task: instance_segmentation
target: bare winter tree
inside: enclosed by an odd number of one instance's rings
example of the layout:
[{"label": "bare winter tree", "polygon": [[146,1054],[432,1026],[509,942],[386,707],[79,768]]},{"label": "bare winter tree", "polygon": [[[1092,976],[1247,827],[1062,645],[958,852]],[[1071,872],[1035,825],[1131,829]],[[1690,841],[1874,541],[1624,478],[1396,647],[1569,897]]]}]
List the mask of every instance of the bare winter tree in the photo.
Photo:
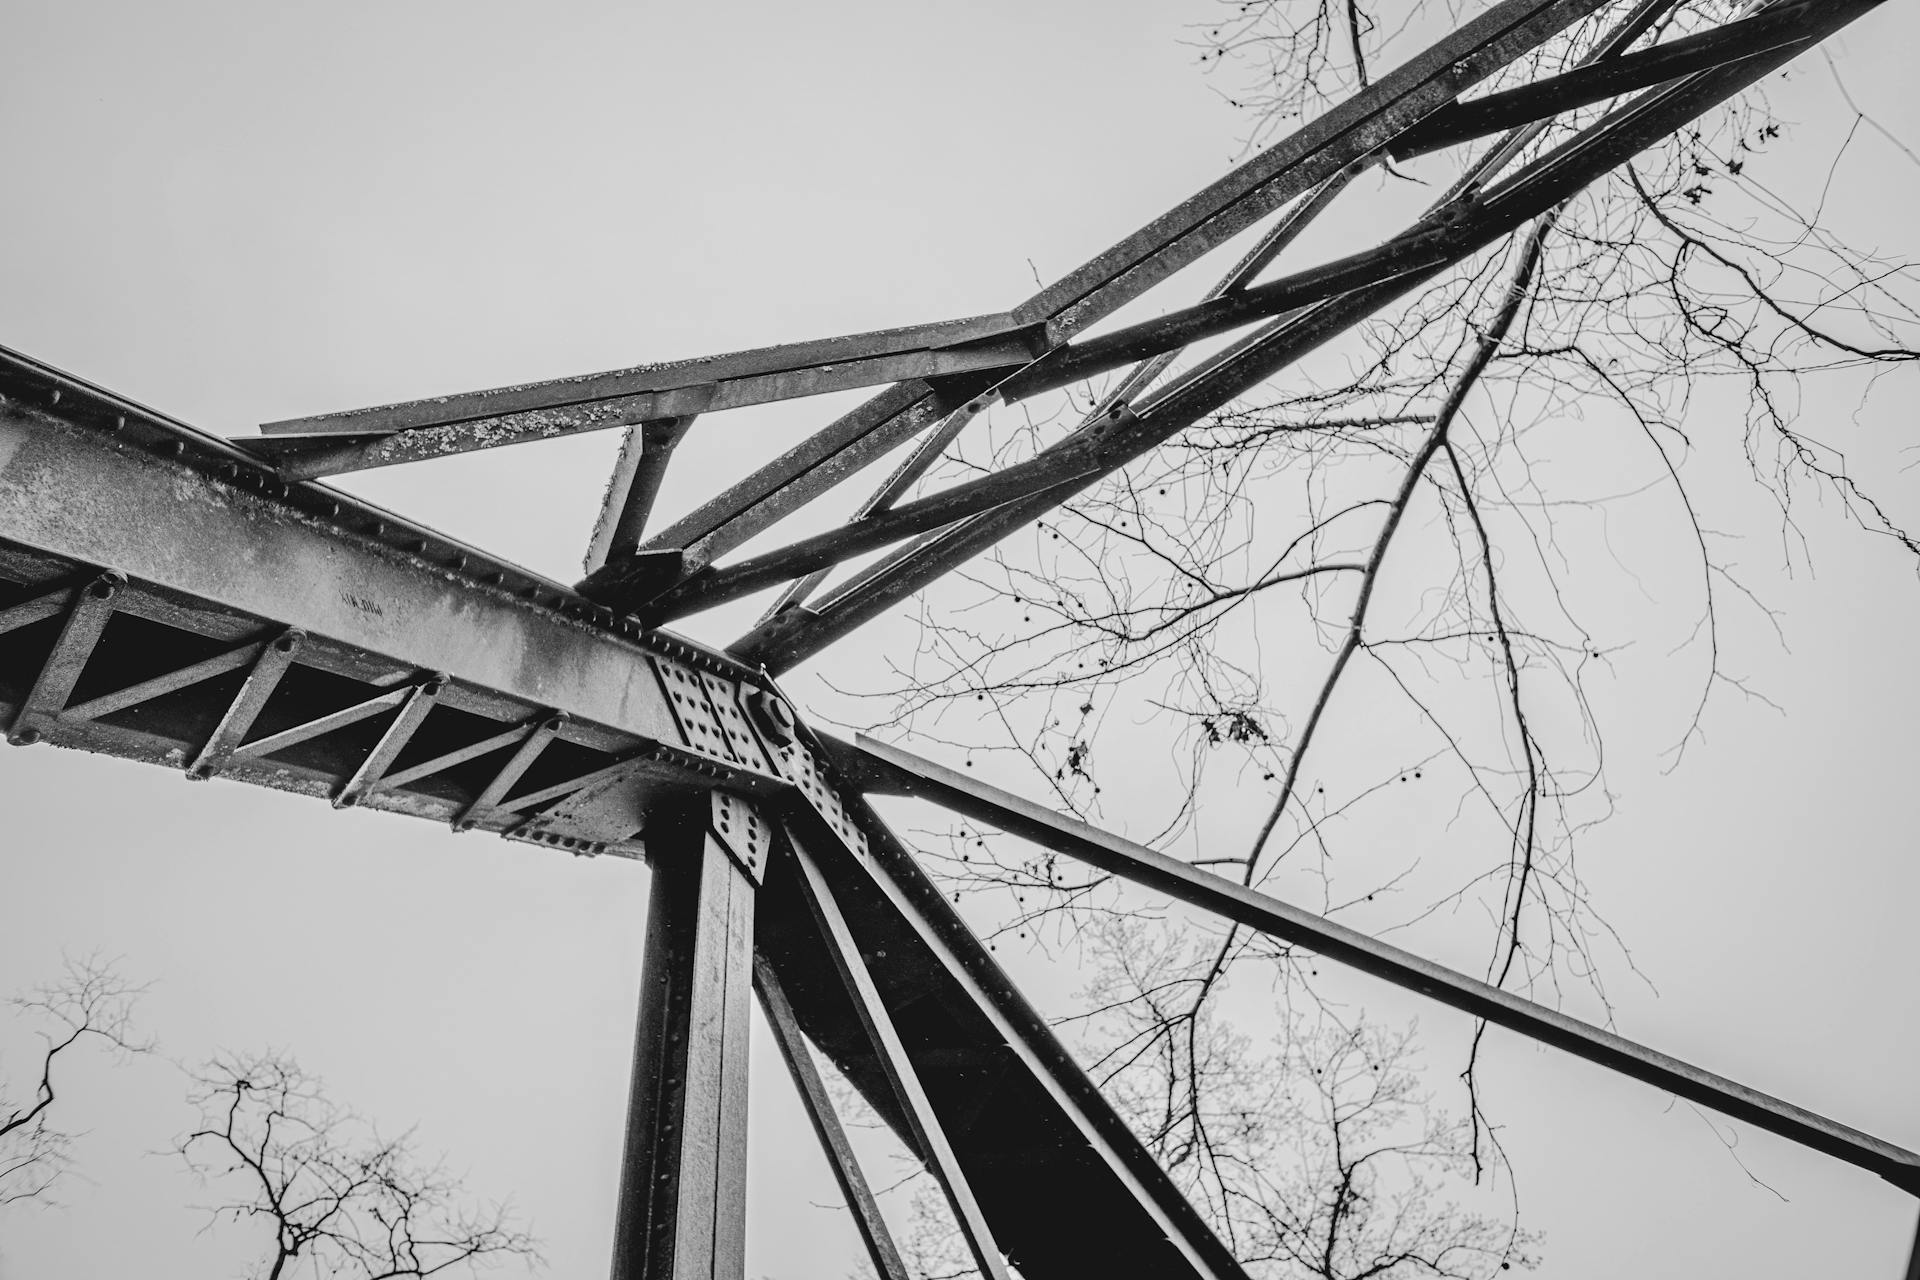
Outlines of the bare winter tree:
[{"label": "bare winter tree", "polygon": [[8,1094],[6,1083],[0,1080],[0,1209],[26,1201],[45,1200],[60,1177],[70,1169],[72,1134],[59,1127],[60,1078],[76,1055],[90,1049],[104,1049],[116,1055],[147,1053],[153,1045],[135,1032],[132,1012],[143,989],[127,983],[112,964],[92,958],[67,962],[64,977],[10,1003],[24,1021],[34,1024],[40,1047],[32,1073],[35,1081],[16,1097]]},{"label": "bare winter tree", "polygon": [[[891,682],[854,689],[889,706],[862,718],[1023,770],[1064,808],[1129,829],[1238,881],[1317,894],[1316,907],[1374,931],[1483,918],[1486,978],[1551,999],[1569,982],[1605,997],[1605,974],[1631,962],[1591,900],[1576,859],[1580,833],[1609,814],[1604,729],[1589,692],[1636,637],[1612,624],[1599,583],[1627,575],[1606,522],[1671,518],[1695,592],[1680,621],[1692,684],[1670,729],[1677,762],[1718,696],[1758,697],[1725,662],[1726,629],[1775,626],[1715,530],[1712,499],[1744,484],[1772,502],[1784,556],[1808,555],[1795,512],[1816,496],[1867,533],[1920,557],[1920,544],[1891,505],[1800,412],[1810,398],[1862,400],[1920,357],[1920,277],[1906,260],[1849,246],[1824,212],[1824,191],[1878,129],[1841,90],[1837,118],[1788,125],[1761,87],[1598,183],[1074,501],[924,597],[919,644]],[[1511,1221],[1415,1214],[1455,1172],[1483,1180],[1502,1163],[1477,1083],[1478,1034],[1461,1064],[1464,1135],[1420,1126],[1414,1142],[1386,1132],[1429,1106],[1408,1083],[1406,1043],[1326,1000],[1308,956],[1231,928],[1160,943],[1111,883],[984,831],[933,832],[941,874],[999,919],[1003,938],[1084,947],[1094,973],[1078,1025],[1107,1085],[1227,1237],[1274,1276],[1480,1276],[1525,1261],[1531,1248]],[[1196,35],[1202,64],[1248,117],[1250,145],[1339,99],[1479,5],[1317,0],[1232,0]],[[1373,164],[1374,204],[1418,210],[1465,197],[1567,137],[1604,105],[1499,139],[1465,159]],[[1744,12],[1734,0],[1672,0],[1606,8],[1512,74],[1553,72],[1603,50],[1685,34]],[[951,451],[939,479],[1018,459],[1103,402],[1082,396],[1045,411],[1004,409]],[[1268,1057],[1221,1006],[1233,985],[1276,993],[1282,1040]],[[1177,361],[1139,369],[1114,394],[1139,395],[1182,369]],[[1262,1096],[1249,1081],[1279,1069],[1316,1073]],[[1256,789],[1264,801],[1242,835],[1204,814],[1242,814]],[[1410,821],[1447,829],[1404,857]],[[1301,198],[1303,217],[1338,195],[1339,185]],[[1277,1114],[1312,1140],[1272,1140]],[[1285,1091],[1320,1087],[1318,1111]]]},{"label": "bare winter tree", "polygon": [[367,1122],[329,1101],[319,1083],[284,1054],[215,1057],[195,1078],[193,1100],[201,1110],[201,1124],[180,1141],[178,1150],[189,1167],[212,1185],[231,1190],[231,1196],[208,1209],[213,1223],[249,1223],[269,1235],[254,1273],[268,1280],[288,1280],[303,1275],[378,1280],[460,1273],[508,1259],[539,1262],[537,1241],[515,1225],[507,1205],[468,1205],[457,1181],[440,1166],[421,1163],[407,1134],[385,1139]]}]

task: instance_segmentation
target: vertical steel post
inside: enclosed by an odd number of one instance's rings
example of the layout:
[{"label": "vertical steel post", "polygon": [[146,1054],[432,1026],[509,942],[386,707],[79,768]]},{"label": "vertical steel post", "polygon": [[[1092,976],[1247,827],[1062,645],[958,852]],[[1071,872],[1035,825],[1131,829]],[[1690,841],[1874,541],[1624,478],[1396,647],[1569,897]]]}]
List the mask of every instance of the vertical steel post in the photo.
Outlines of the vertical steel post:
[{"label": "vertical steel post", "polygon": [[752,1000],[754,881],[712,830],[708,796],[691,805],[662,806],[649,816],[645,836],[653,872],[612,1270],[613,1280],[744,1280],[749,1012]]}]

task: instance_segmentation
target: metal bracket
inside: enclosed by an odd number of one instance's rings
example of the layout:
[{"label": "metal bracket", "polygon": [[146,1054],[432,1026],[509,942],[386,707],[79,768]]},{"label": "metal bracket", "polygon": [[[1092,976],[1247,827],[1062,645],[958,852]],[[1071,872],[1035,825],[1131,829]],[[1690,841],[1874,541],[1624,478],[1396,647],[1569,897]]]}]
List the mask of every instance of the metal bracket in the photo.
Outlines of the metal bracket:
[{"label": "metal bracket", "polygon": [[711,830],[719,842],[756,885],[762,882],[767,858],[771,848],[771,829],[747,800],[716,789],[711,794]]}]

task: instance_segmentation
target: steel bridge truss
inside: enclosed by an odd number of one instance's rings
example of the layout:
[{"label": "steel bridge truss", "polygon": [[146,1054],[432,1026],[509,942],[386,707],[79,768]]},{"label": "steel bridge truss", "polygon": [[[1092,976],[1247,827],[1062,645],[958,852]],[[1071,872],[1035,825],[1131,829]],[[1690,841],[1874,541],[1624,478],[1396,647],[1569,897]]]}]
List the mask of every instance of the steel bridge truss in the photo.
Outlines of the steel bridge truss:
[{"label": "steel bridge truss", "polygon": [[[886,745],[821,736],[800,720],[773,677],[1357,323],[1498,240],[1874,7],[1877,0],[1773,0],[1716,30],[1660,41],[1675,0],[1504,0],[1435,46],[1011,312],[271,424],[260,438],[217,439],[13,352],[0,351],[0,724],[12,744],[50,742],[403,814],[573,852],[647,859],[653,878],[612,1273],[619,1280],[740,1280],[745,1263],[748,1003],[758,1000],[881,1278],[908,1275],[812,1056],[825,1055],[938,1180],[981,1273],[991,1278],[1101,1274],[1241,1280],[1245,1273],[868,803],[869,795],[910,794],[1862,1168],[1920,1196],[1920,1156]],[[326,486],[333,474],[618,425],[627,437],[580,584],[548,581]],[[647,519],[673,449],[696,415],[772,400],[882,384],[886,389],[689,515],[649,535]],[[1494,138],[1428,216],[1376,250],[1262,281],[1285,247],[1370,164]],[[908,493],[981,410],[1111,373],[1122,377],[1086,422],[1026,462],[917,498]],[[741,560],[729,553],[890,451],[918,438],[907,459],[844,527]],[[1087,334],[1116,309],[1272,214],[1275,221],[1204,301],[1153,320]],[[786,589],[758,627],[720,651],[658,629],[672,619],[780,584]],[[1580,23],[1603,31],[1575,66],[1472,99],[1460,96]],[[1546,119],[1613,102],[1555,149],[1526,158]],[[896,550],[821,596],[826,573],[847,559],[892,545]],[[1163,383],[1178,353],[1227,333],[1234,341]]]}]

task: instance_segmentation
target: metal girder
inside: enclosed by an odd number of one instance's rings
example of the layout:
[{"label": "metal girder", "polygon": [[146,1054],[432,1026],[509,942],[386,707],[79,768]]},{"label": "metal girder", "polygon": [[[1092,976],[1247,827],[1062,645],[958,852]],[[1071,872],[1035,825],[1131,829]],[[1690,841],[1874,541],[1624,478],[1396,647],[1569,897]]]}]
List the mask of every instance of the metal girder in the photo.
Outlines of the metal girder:
[{"label": "metal girder", "polygon": [[654,834],[646,945],[611,1273],[613,1280],[740,1280],[745,1268],[748,1061],[755,905],[754,884],[738,867],[710,823],[704,803],[663,805]]},{"label": "metal girder", "polygon": [[[459,580],[448,566],[352,531],[367,511],[312,492],[249,490],[193,451],[199,438],[159,419],[134,440],[115,400],[14,360],[0,375],[0,715],[27,709],[46,740],[423,816],[580,852],[647,853],[660,877],[643,1006],[619,1263],[624,1275],[736,1276],[741,1173],[738,1025],[753,955],[779,975],[792,1021],[950,1185],[966,1188],[986,1265],[997,1247],[1028,1279],[1116,1271],[1239,1280],[1245,1275],[864,800],[848,790],[769,681],[719,656],[658,634],[631,638],[607,623]],[[1142,850],[870,747],[841,757],[846,776],[888,791],[912,765],[914,789],[951,784],[947,803],[1417,988],[1466,1010],[1916,1187],[1914,1155]],[[511,673],[433,628],[443,609],[525,642]],[[773,822],[787,823],[803,853],[768,858]],[[1059,1213],[1103,1223],[1097,1240],[1058,1232]],[[670,1139],[695,1114],[706,1137]],[[350,581],[350,602],[323,596]]]},{"label": "metal girder", "polygon": [[264,424],[262,438],[241,440],[241,447],[271,461],[284,478],[308,478],[417,461],[576,433],[914,379],[926,379],[1019,365],[1039,352],[1032,326],[998,315],[800,343],[606,373]]},{"label": "metal girder", "polygon": [[1527,85],[1460,102],[1433,114],[1389,145],[1388,152],[1397,159],[1405,159],[1526,124],[1706,70],[1791,46],[1805,47],[1811,37],[1804,19],[1817,0],[1798,0],[1718,28],[1574,69]]},{"label": "metal girder", "polygon": [[[1504,0],[1375,85],[1122,241],[1013,311],[269,423],[262,438],[241,446],[273,461],[284,478],[309,478],[633,423],[853,388],[1019,367],[1122,305],[1352,160],[1375,149],[1418,119],[1602,5],[1608,0]],[[1318,176],[1303,176],[1337,152],[1346,153]]]},{"label": "metal girder", "polygon": [[1523,1035],[1869,1171],[1920,1196],[1920,1155],[1545,1007],[1237,883],[1056,812],[885,743],[862,738],[833,750],[839,764],[873,791],[918,796],[983,823],[1312,951]]},{"label": "metal girder", "polygon": [[[570,592],[319,485],[281,486],[218,440],[11,352],[0,351],[0,718],[16,735],[169,764],[199,778],[224,776],[494,831],[516,830],[608,768],[634,766],[663,787],[739,777],[747,788],[779,785],[766,760],[750,762],[688,734],[654,662],[665,662],[714,682],[724,700],[768,690],[755,671],[666,635],[648,635]],[[638,853],[638,818],[616,838],[565,837],[562,848]]]},{"label": "metal girder", "polygon": [[[46,741],[499,833],[548,847],[649,857],[668,882],[688,863],[689,805],[711,802],[698,857],[711,863],[706,838],[724,832],[729,872],[752,898],[753,942],[782,972],[795,1020],[916,1150],[917,1139],[829,956],[788,863],[767,868],[764,834],[775,817],[804,839],[860,954],[889,953],[871,986],[993,1237],[1030,1280],[1147,1265],[1172,1280],[1244,1280],[1242,1272],[1029,1006],[858,798],[839,789],[771,682],[723,656],[658,633],[642,634],[558,590],[539,602],[501,588],[513,580],[478,557],[456,567],[441,543],[320,486],[250,485],[219,442],[18,356],[0,356],[0,717],[14,716],[58,650],[74,683],[36,714]],[[679,1192],[622,1237],[628,1275],[657,1274],[648,1234],[689,1201]],[[1106,1224],[1097,1244],[1062,1239],[1043,1199]],[[731,1229],[675,1246],[678,1258],[718,1258],[716,1276],[734,1264]],[[711,1166],[712,1205],[730,1204],[738,1161]],[[1025,1145],[1020,1169],[1001,1167],[1009,1134]],[[85,600],[105,620],[71,621]],[[663,949],[688,930],[661,924]]]},{"label": "metal girder", "polygon": [[[1426,115],[1602,5],[1606,0],[1506,0],[1377,82],[1371,88],[1280,142],[1015,309],[1015,318],[1044,325],[1044,350],[1051,350],[1294,199],[1327,183]],[[646,544],[650,550],[683,550],[686,558],[677,575],[663,575],[651,564],[640,584],[655,593],[707,564],[923,429],[955,405],[929,404],[930,384],[915,380],[883,392]],[[605,578],[589,578],[582,588],[626,605],[631,599]],[[991,374],[957,388],[956,404],[1002,379]]]},{"label": "metal girder", "polygon": [[[239,443],[291,478],[417,459],[604,426],[646,422],[658,448],[639,449],[631,431],[578,588],[587,597],[653,625],[786,581],[801,580],[733,651],[781,670],[1138,455],[1245,388],[1244,368],[1272,374],[1271,343],[1213,364],[1146,428],[1112,433],[1105,414],[1032,460],[902,506],[895,502],[965,422],[983,390],[1009,401],[1146,361],[1127,385],[1142,386],[1189,344],[1330,299],[1369,296],[1372,307],[1340,311],[1349,324],[1401,294],[1377,287],[1393,280],[1408,288],[1498,239],[1636,150],[1608,145],[1631,134],[1641,147],[1849,21],[1871,4],[1779,0],[1717,29],[1629,52],[1670,3],[1653,0],[1635,6],[1581,67],[1467,101],[1460,95],[1607,3],[1603,0],[1506,0],[1010,312],[267,424],[268,438]],[[1250,279],[1288,241],[1283,234],[1200,304],[1087,340],[1075,335],[1290,200],[1318,192],[1304,207],[1315,213],[1355,168],[1387,154],[1416,154],[1642,90],[1654,90],[1562,149],[1558,166],[1533,166],[1496,206],[1469,187],[1423,222],[1378,248],[1256,286]],[[889,381],[896,384],[650,539],[639,541],[666,450],[692,413]],[[714,561],[917,434],[928,441],[847,527],[729,566]],[[835,563],[918,535],[933,535],[876,566],[816,610],[798,607]],[[1323,311],[1309,341],[1292,344],[1292,359],[1340,331]],[[1715,87],[1706,97],[1654,88],[1683,82]]]},{"label": "metal girder", "polygon": [[[1456,32],[1010,312],[270,424],[260,440],[222,441],[0,348],[0,719],[13,743],[48,741],[433,819],[578,853],[646,855],[654,870],[613,1274],[633,1280],[738,1280],[744,1267],[747,987],[755,987],[879,1274],[901,1280],[905,1269],[808,1056],[814,1044],[941,1181],[983,1273],[1031,1280],[1105,1273],[1244,1280],[1243,1270],[851,783],[910,791],[1874,1172],[1920,1195],[1919,1156],[880,744],[828,745],[799,725],[765,669],[790,665],[1552,205],[1879,2],[1778,0],[1718,29],[1630,53],[1672,0],[1635,3],[1581,67],[1467,101],[1460,97],[1610,0],[1502,0]],[[630,427],[577,590],[537,577],[306,478],[615,426]],[[669,455],[696,413],[890,382],[887,389],[649,539],[644,530]],[[1428,217],[1379,248],[1258,284],[1279,253],[1366,165],[1515,128]],[[1091,419],[1031,460],[912,501],[905,496],[982,408],[1132,367]],[[916,435],[921,442],[844,528],[730,565],[718,559]],[[1153,286],[1284,207],[1275,225],[1199,304],[1090,338],[1080,334]],[[640,626],[741,595],[795,577],[801,580],[731,657]],[[1638,92],[1553,152],[1501,177],[1546,116]],[[803,601],[835,563],[925,533],[811,610]],[[1156,389],[1179,350],[1265,321],[1260,327]]]},{"label": "metal girder", "polygon": [[[817,608],[796,607],[766,620],[728,647],[730,653],[778,672],[785,670],[1135,458],[1473,253],[1501,239],[1692,118],[1757,81],[1802,50],[1884,2],[1880,0],[1835,0],[1813,7],[1799,0],[1779,0],[1766,11],[1792,11],[1800,38],[1648,91],[1488,190],[1461,193],[1392,245],[1325,268],[1340,287],[1334,291],[1319,272],[1307,272],[1305,284],[1282,280],[1269,287],[1291,305],[1319,290],[1332,290],[1325,300],[1290,312],[1194,369],[1138,407],[1138,420],[1115,425],[1109,415],[1094,418],[1023,466],[1036,486],[1051,475],[1060,482],[1037,497],[1003,503],[882,560],[841,587]],[[1194,309],[1199,317],[1245,305],[1231,297]],[[1088,471],[1084,454],[1090,438],[1099,435],[1100,465]]]}]

